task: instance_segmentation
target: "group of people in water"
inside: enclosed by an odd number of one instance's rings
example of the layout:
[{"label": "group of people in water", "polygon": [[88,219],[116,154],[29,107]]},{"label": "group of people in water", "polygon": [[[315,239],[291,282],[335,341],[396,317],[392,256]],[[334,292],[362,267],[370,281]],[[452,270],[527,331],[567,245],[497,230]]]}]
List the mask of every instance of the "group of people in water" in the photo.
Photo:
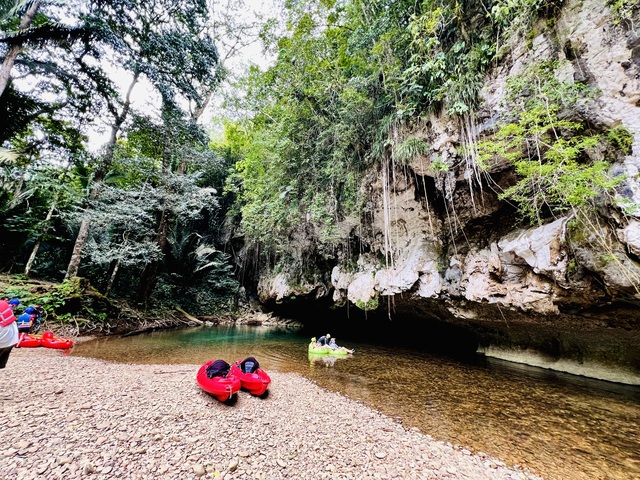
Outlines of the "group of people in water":
[{"label": "group of people in water", "polygon": [[340,350],[345,351],[348,353],[352,353],[355,351],[337,345],[336,339],[331,337],[331,335],[327,333],[327,334],[322,336],[318,338],[314,337],[310,341],[319,347],[327,346],[333,350]]}]

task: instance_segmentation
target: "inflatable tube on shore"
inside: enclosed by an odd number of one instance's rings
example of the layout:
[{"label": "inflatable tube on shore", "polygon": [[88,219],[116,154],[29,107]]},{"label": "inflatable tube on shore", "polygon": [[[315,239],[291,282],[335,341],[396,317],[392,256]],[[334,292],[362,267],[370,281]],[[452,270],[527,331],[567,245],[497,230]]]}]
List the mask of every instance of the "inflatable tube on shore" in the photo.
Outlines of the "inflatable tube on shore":
[{"label": "inflatable tube on shore", "polygon": [[15,347],[18,348],[33,348],[42,346],[41,340],[41,336],[24,333],[20,333],[19,340]]},{"label": "inflatable tube on shore", "polygon": [[54,335],[53,332],[47,331],[42,335],[41,340],[41,344],[43,347],[57,349],[69,349],[74,345],[72,340],[60,337]]}]

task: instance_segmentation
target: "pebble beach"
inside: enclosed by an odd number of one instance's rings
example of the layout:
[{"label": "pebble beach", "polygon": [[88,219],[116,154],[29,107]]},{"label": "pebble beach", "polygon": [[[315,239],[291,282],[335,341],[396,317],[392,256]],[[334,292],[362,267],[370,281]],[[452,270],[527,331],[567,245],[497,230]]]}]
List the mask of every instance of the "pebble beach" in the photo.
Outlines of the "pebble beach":
[{"label": "pebble beach", "polygon": [[5,369],[0,370],[0,479],[168,479],[267,480],[290,479],[329,480],[399,479],[406,480],[448,479],[491,480],[541,480],[539,476],[484,454],[438,441],[414,428],[407,429],[396,421],[356,401],[324,389],[296,374],[269,371],[272,381],[266,398],[255,397],[241,390],[234,404],[224,404],[201,390],[194,379],[200,365],[141,365],[110,363],[99,360],[65,355],[62,351],[43,348],[14,348]]}]

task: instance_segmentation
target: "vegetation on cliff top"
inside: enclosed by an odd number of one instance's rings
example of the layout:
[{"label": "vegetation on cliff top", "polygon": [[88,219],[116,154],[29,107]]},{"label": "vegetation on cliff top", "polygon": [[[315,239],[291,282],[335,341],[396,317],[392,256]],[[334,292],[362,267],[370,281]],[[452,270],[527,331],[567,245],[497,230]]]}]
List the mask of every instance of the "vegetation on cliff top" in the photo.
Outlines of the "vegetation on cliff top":
[{"label": "vegetation on cliff top", "polygon": [[[382,209],[385,216],[385,237],[391,237],[391,194],[396,177],[415,158],[424,158],[434,177],[465,175],[470,189],[496,190],[501,200],[512,202],[526,220],[538,225],[559,214],[591,205],[604,194],[612,194],[624,177],[610,178],[609,169],[611,162],[630,152],[615,139],[625,137],[624,125],[611,130],[597,126],[576,109],[598,95],[598,91],[579,82],[560,82],[554,76],[560,65],[552,62],[532,66],[529,72],[510,80],[505,117],[497,118],[496,129],[479,135],[474,115],[482,106],[481,92],[489,72],[508,56],[510,46],[545,28],[552,36],[555,16],[559,14],[562,2],[545,0],[511,0],[484,2],[355,0],[348,2],[296,2],[287,5],[288,31],[272,43],[279,55],[274,65],[266,71],[253,70],[243,84],[248,94],[238,102],[254,116],[227,126],[238,155],[237,172],[228,179],[227,190],[235,193],[246,239],[257,245],[266,262],[276,269],[278,261],[288,263],[287,246],[293,238],[306,238],[298,259],[303,263],[323,258],[345,264],[369,246],[360,244],[364,225],[375,207]],[[458,156],[445,160],[432,154],[423,136],[429,136],[430,115],[447,116],[459,125],[461,143]],[[488,164],[506,160],[518,175],[518,182],[502,189],[488,180]],[[373,205],[370,188],[357,179],[375,167],[383,184],[382,206]],[[453,192],[442,191],[450,224],[458,226]],[[348,217],[358,219],[357,227],[346,233],[336,227]],[[393,264],[389,239],[385,240],[385,264]]]},{"label": "vegetation on cliff top", "polygon": [[515,202],[521,213],[532,224],[541,225],[547,217],[563,215],[568,212],[576,214],[589,205],[604,192],[612,192],[623,180],[623,175],[613,178],[608,172],[611,164],[617,157],[628,153],[628,133],[621,128],[611,129],[608,135],[604,136],[588,125],[575,109],[577,102],[588,103],[598,94],[594,89],[582,84],[561,82],[554,77],[553,72],[557,65],[553,62],[531,65],[524,74],[510,78],[508,84],[508,94],[505,100],[505,117],[497,130],[477,144],[478,158],[483,169],[488,169],[496,157],[506,159],[515,166],[519,181],[499,194],[499,198]]}]

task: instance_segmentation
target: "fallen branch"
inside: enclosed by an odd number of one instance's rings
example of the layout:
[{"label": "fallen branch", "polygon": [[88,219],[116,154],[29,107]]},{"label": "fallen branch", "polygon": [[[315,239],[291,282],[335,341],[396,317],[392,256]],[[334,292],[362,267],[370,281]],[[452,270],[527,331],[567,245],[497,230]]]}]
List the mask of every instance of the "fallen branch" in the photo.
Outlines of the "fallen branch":
[{"label": "fallen branch", "polygon": [[203,325],[204,322],[192,316],[185,311],[181,308],[179,307],[174,308],[181,313],[189,320],[198,324]]}]

